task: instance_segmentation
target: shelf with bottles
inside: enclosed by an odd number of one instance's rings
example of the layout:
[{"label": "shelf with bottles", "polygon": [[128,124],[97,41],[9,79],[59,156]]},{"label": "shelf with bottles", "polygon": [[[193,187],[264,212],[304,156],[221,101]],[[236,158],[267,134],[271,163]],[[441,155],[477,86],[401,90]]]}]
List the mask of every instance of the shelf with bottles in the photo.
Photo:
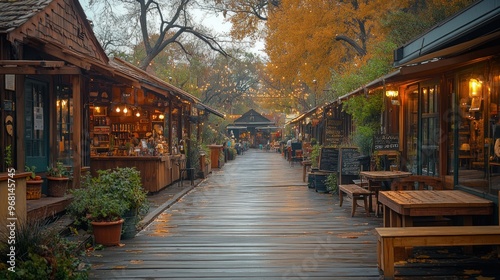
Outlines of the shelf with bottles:
[{"label": "shelf with bottles", "polygon": [[131,139],[131,133],[126,131],[122,131],[124,132],[112,132],[112,135],[116,138],[114,139],[121,140],[127,140]]},{"label": "shelf with bottles", "polygon": [[93,129],[93,133],[96,134],[109,134],[110,132],[110,127],[108,126],[94,126]]},{"label": "shelf with bottles", "polygon": [[93,125],[96,126],[108,126],[110,125],[110,121],[108,117],[106,116],[94,116],[93,119]]},{"label": "shelf with bottles", "polygon": [[111,131],[115,133],[116,132],[132,132],[136,130],[136,125],[133,123],[113,123],[111,126]]}]

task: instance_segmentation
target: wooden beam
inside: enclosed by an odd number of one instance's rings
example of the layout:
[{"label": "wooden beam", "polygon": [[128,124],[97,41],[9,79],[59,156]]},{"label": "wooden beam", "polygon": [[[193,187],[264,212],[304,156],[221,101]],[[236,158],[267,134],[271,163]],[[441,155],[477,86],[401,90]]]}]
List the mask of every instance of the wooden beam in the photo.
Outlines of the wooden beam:
[{"label": "wooden beam", "polygon": [[81,74],[80,68],[69,66],[60,67],[52,69],[48,68],[43,68],[31,66],[16,66],[12,67],[8,66],[3,66],[5,67],[0,67],[0,74],[4,74],[31,75],[72,75]]},{"label": "wooden beam", "polygon": [[52,67],[62,67],[66,64],[65,63],[64,61],[48,61],[44,60],[38,61],[40,60],[0,60],[0,65],[9,66],[31,66]]}]

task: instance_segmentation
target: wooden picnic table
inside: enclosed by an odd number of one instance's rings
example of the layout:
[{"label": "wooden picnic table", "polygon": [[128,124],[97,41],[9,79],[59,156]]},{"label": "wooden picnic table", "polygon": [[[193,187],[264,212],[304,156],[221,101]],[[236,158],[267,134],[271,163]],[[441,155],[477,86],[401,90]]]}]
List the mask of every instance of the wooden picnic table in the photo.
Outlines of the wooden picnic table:
[{"label": "wooden picnic table", "polygon": [[381,191],[379,194],[379,202],[383,205],[384,213],[384,227],[409,227],[413,226],[413,218],[425,216],[463,216],[463,225],[472,225],[472,217],[476,215],[491,215],[493,212],[493,202],[459,190],[422,190],[410,191],[407,190],[403,191]]},{"label": "wooden picnic table", "polygon": [[[398,178],[403,178],[412,175],[412,172],[394,171],[360,171],[360,177],[368,181],[368,190],[372,191],[377,199],[378,203],[378,194],[381,188],[381,185],[375,182],[391,181]],[[369,209],[372,209],[372,199],[370,195],[369,202]],[[378,216],[378,207],[377,205],[376,216]]]}]

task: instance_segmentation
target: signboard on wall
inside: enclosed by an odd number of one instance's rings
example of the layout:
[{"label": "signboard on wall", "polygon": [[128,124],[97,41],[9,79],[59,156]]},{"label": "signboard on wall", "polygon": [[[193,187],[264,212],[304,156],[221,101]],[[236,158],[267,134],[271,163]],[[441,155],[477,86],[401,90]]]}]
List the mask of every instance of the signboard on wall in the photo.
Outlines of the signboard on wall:
[{"label": "signboard on wall", "polygon": [[324,146],[333,146],[340,145],[343,139],[344,131],[344,124],[343,119],[338,119],[328,118],[327,121],[325,133],[325,137]]},{"label": "signboard on wall", "polygon": [[374,147],[374,151],[387,150],[399,150],[399,135],[397,134],[377,134],[379,135],[374,135],[373,142]]},{"label": "signboard on wall", "polygon": [[41,107],[34,107],[34,129],[37,130],[44,130],[43,113],[43,108]]}]

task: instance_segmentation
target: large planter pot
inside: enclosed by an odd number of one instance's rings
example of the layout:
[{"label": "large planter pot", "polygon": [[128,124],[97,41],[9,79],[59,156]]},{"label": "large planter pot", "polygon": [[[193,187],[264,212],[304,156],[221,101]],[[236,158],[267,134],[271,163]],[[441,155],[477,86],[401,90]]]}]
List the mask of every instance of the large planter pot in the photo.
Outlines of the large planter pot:
[{"label": "large planter pot", "polygon": [[328,193],[326,181],[327,180],[328,174],[320,173],[315,173],[314,183],[315,189],[316,192],[323,193]]},{"label": "large planter pot", "polygon": [[27,181],[26,182],[26,199],[29,200],[33,200],[40,199],[42,194],[42,188],[43,180],[29,180]]},{"label": "large planter pot", "polygon": [[314,184],[315,174],[313,173],[308,173],[308,185],[307,183],[308,188],[314,189],[315,188]]},{"label": "large planter pot", "polygon": [[109,222],[97,222],[95,221],[91,222],[94,236],[94,243],[99,244],[106,246],[115,246],[120,244],[121,237],[122,225],[124,221],[122,218],[121,220]]},{"label": "large planter pot", "polygon": [[136,227],[139,221],[139,218],[137,214],[137,210],[133,209],[135,210],[130,210],[126,212],[123,216],[123,220],[124,220],[122,227],[123,229],[121,234],[121,238],[124,239],[129,239],[134,238],[137,232],[137,227]]},{"label": "large planter pot", "polygon": [[47,189],[47,195],[53,197],[62,197],[65,195],[68,188],[69,178],[65,177],[47,177],[48,182]]}]

